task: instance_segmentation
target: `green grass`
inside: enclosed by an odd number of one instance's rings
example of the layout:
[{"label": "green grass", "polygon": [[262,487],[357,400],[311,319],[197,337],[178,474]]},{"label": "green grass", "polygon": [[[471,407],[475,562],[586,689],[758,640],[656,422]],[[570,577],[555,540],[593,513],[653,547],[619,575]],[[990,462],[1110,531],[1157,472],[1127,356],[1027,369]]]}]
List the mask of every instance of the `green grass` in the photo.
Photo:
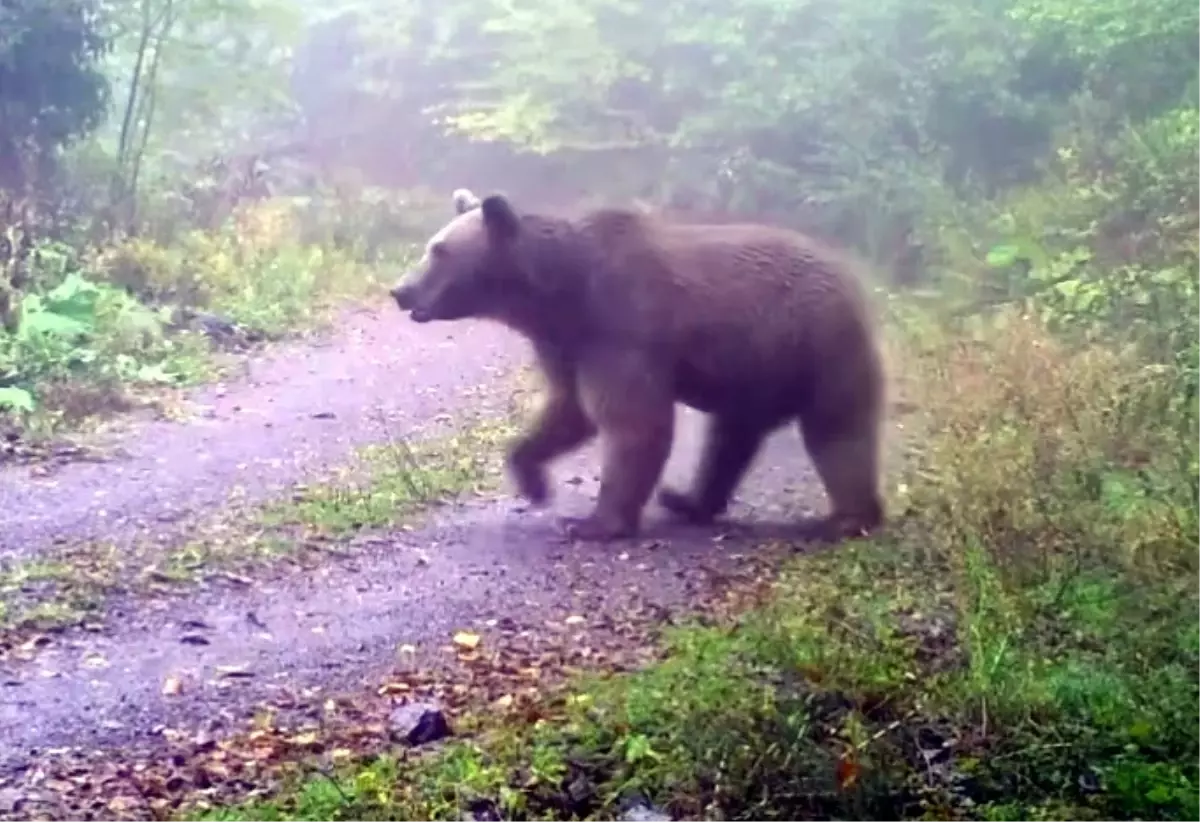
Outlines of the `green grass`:
[{"label": "green grass", "polygon": [[359,466],[347,469],[342,480],[300,490],[289,500],[264,507],[262,521],[270,527],[304,522],[311,529],[330,535],[340,535],[366,528],[377,528],[396,525],[416,507],[468,492],[496,475],[491,471],[504,439],[512,433],[508,423],[482,423],[471,427],[467,432],[439,440],[436,445],[436,458],[430,458],[428,446],[412,445],[401,440],[360,450]]},{"label": "green grass", "polygon": [[1181,585],[1149,603],[1141,590],[1120,591],[1117,579],[1098,576],[1029,591],[1032,598],[1053,596],[1060,610],[1050,626],[1033,619],[990,633],[995,615],[985,608],[965,613],[955,605],[955,589],[930,585],[931,569],[896,545],[847,547],[841,554],[798,560],[780,578],[775,602],[727,627],[684,627],[670,633],[667,661],[634,675],[581,679],[572,698],[554,706],[550,720],[522,726],[483,721],[483,730],[424,757],[387,757],[303,782],[267,801],[210,812],[209,819],[457,819],[471,805],[495,807],[505,818],[613,818],[625,797],[646,795],[680,818],[775,819],[834,818],[944,818],[1025,819],[1196,818],[1196,630],[1194,593]]},{"label": "green grass", "polygon": [[252,575],[284,562],[299,563],[354,549],[341,538],[357,531],[402,528],[428,507],[492,487],[500,480],[498,442],[511,433],[510,423],[503,419],[465,424],[447,437],[409,444],[401,441],[362,449],[354,463],[325,481],[297,489],[291,498],[219,512],[189,528],[199,536],[165,549],[149,540],[119,552],[107,543],[95,542],[58,547],[51,555],[0,565],[0,650],[14,648],[34,635],[104,618],[105,605],[116,595],[171,593],[210,574]]},{"label": "green grass", "polygon": [[1150,380],[1138,363],[1099,349],[1069,350],[1056,345],[1035,324],[1017,323],[967,346],[950,341],[905,353],[902,392],[927,412],[893,505],[899,517],[887,537],[793,560],[780,569],[769,603],[715,625],[688,625],[669,632],[664,661],[630,674],[594,673],[575,679],[568,691],[544,693],[537,712],[500,713],[484,699],[457,723],[464,733],[443,747],[341,763],[331,772],[290,783],[268,797],[205,812],[212,819],[458,819],[469,809],[513,819],[614,818],[629,797],[644,795],[679,818],[750,819],[863,818],[1089,819],[1197,819],[1200,742],[1196,503],[1188,456],[1176,451],[1191,423],[1185,409],[1156,402],[1175,390],[1166,374]]},{"label": "green grass", "polygon": [[[397,259],[364,263],[350,251],[304,241],[296,212],[287,201],[267,201],[249,207],[218,232],[185,232],[166,245],[135,238],[88,255],[55,243],[41,247],[21,298],[20,324],[13,330],[0,329],[0,371],[4,376],[0,407],[0,425],[19,430],[26,439],[43,439],[141,403],[157,401],[170,389],[202,382],[221,372],[233,355],[262,341],[322,328],[346,303],[383,290],[383,263],[402,267],[403,245],[392,251]],[[232,330],[210,337],[197,323],[178,322],[186,311],[213,314],[232,324]]]}]

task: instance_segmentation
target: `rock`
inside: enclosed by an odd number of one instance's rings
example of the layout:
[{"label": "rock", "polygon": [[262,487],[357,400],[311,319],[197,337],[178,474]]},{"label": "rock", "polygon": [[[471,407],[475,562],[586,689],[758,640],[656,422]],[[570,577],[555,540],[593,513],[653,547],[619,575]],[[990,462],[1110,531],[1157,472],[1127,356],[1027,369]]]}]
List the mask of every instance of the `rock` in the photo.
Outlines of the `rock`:
[{"label": "rock", "polygon": [[488,800],[478,800],[469,804],[466,810],[460,818],[460,822],[498,822],[503,819],[494,803]]},{"label": "rock", "polygon": [[393,709],[389,719],[392,738],[414,746],[424,745],[450,736],[452,732],[444,714],[440,708],[432,703],[420,702],[410,702]]},{"label": "rock", "polygon": [[642,800],[630,804],[618,818],[622,822],[672,822],[672,817]]},{"label": "rock", "polygon": [[24,803],[27,798],[23,792],[15,788],[8,788],[0,789],[0,813],[8,814],[15,813],[21,809]]},{"label": "rock", "polygon": [[196,312],[191,319],[205,334],[215,338],[234,336],[237,332],[236,326],[230,319],[214,314],[206,312]]},{"label": "rock", "polygon": [[217,343],[235,348],[262,341],[265,337],[259,332],[245,327],[230,318],[204,311],[186,308],[177,311],[170,325],[177,328],[190,328],[204,334]]}]

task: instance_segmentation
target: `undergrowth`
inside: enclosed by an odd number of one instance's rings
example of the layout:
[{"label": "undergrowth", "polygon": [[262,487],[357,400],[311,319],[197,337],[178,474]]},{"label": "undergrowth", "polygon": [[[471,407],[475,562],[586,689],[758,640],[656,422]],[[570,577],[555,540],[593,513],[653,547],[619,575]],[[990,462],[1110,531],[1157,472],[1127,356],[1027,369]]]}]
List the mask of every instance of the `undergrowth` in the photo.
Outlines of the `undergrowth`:
[{"label": "undergrowth", "polygon": [[222,354],[323,324],[344,301],[360,298],[380,288],[377,254],[369,262],[353,249],[304,241],[307,230],[299,221],[293,205],[281,198],[243,206],[223,229],[209,232],[192,230],[166,241],[133,238],[87,253],[53,241],[39,244],[21,263],[22,290],[0,337],[0,420],[28,434],[48,433],[107,411],[122,410],[140,395],[159,387],[189,384],[213,375]]},{"label": "undergrowth", "polygon": [[1162,369],[1100,347],[1071,348],[1055,341],[1038,321],[1015,316],[966,342],[923,324],[901,358],[904,393],[925,412],[912,438],[916,450],[892,503],[903,517],[886,538],[797,559],[780,572],[772,603],[723,625],[678,628],[669,635],[667,661],[635,674],[583,678],[564,696],[548,698],[537,720],[522,722],[480,710],[477,732],[424,755],[411,753],[360,763],[249,804],[210,812],[211,819],[458,819],[468,810],[478,818],[613,818],[632,797],[645,797],[680,819],[910,818],[1044,819],[1197,818],[1198,696],[1196,453],[1194,409],[1178,402],[1178,384]]},{"label": "undergrowth", "polygon": [[119,549],[108,542],[65,544],[35,559],[0,561],[0,659],[28,644],[38,648],[50,634],[75,626],[103,624],[109,603],[118,596],[172,594],[214,575],[242,579],[288,566],[303,567],[332,553],[344,555],[355,549],[335,540],[412,526],[409,522],[431,507],[489,489],[500,478],[493,458],[496,440],[511,436],[511,425],[503,419],[465,422],[448,436],[410,443],[400,440],[359,450],[354,460],[321,480],[294,488],[288,498],[238,506],[189,524],[188,537],[165,549],[157,539],[133,542]]}]

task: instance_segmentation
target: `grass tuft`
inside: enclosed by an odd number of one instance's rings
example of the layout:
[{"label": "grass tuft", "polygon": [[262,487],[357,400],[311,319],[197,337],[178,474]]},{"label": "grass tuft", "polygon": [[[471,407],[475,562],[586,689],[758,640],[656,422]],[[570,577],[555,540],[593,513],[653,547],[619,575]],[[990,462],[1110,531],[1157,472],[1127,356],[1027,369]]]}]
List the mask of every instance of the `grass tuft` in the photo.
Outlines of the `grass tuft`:
[{"label": "grass tuft", "polygon": [[345,765],[333,779],[327,775],[208,817],[226,819],[459,819],[465,812],[514,819],[614,818],[633,797],[645,797],[677,818],[738,819],[868,818],[1085,819],[1198,819],[1198,658],[1195,465],[1194,412],[1177,403],[1172,373],[1102,348],[1071,349],[1056,343],[1035,321],[1011,318],[968,341],[948,338],[927,323],[902,336],[897,356],[905,398],[922,410],[907,426],[913,454],[895,494],[895,510],[908,512],[884,538],[794,560],[781,569],[768,604],[715,624],[678,627],[667,636],[665,660],[634,673],[578,677],[567,695],[548,695],[526,722],[483,705],[459,725],[477,730],[423,756],[404,753]]}]

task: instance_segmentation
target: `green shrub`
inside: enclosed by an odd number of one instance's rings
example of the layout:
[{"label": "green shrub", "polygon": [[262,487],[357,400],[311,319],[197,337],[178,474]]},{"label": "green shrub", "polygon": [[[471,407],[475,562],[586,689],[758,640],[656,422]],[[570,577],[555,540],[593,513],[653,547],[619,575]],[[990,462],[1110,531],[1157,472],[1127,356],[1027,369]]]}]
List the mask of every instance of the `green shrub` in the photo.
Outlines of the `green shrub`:
[{"label": "green shrub", "polygon": [[[129,389],[187,382],[207,373],[212,341],[183,321],[189,311],[206,311],[227,321],[247,340],[302,329],[324,321],[343,300],[363,297],[383,288],[373,268],[355,261],[349,253],[300,241],[303,215],[291,201],[279,199],[248,204],[235,211],[229,227],[217,232],[191,231],[167,246],[136,237],[83,257],[61,244],[45,243],[37,248],[27,281],[17,293],[14,331],[0,331],[0,411],[28,425],[51,426],[127,405]],[[396,245],[398,256],[408,247]]]},{"label": "green shrub", "polygon": [[56,418],[80,418],[124,405],[123,388],[132,385],[161,385],[184,381],[201,373],[198,358],[204,347],[198,340],[184,336],[169,337],[164,330],[165,313],[147,308],[122,290],[93,282],[77,271],[72,271],[56,286],[43,293],[26,293],[21,304],[21,321],[15,333],[0,333],[0,409],[27,418],[41,410]]}]

